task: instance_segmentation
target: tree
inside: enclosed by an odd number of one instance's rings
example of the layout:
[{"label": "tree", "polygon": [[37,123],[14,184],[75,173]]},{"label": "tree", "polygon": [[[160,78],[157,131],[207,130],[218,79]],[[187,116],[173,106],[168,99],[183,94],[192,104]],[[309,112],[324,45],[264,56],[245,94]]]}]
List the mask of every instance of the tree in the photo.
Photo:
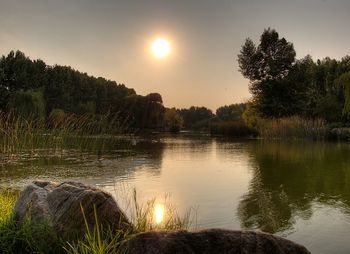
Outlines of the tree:
[{"label": "tree", "polygon": [[214,116],[213,112],[209,109],[205,107],[199,107],[191,106],[190,108],[186,109],[181,109],[180,108],[179,113],[182,117],[184,121],[184,127],[188,129],[203,129],[208,128],[208,125],[210,121],[214,118]]},{"label": "tree", "polygon": [[178,132],[183,126],[183,119],[180,114],[179,114],[175,108],[170,108],[172,109],[166,109],[164,116],[164,123],[165,129],[170,131],[173,132]]},{"label": "tree", "polygon": [[348,71],[340,76],[335,82],[336,84],[344,89],[344,93],[345,101],[343,109],[343,114],[347,115],[345,116],[350,116],[350,71]]},{"label": "tree", "polygon": [[19,115],[26,119],[43,120],[45,119],[45,101],[42,92],[38,91],[17,91],[13,96],[9,104],[9,107],[13,110]]},{"label": "tree", "polygon": [[267,28],[269,29],[265,29],[260,39],[260,44],[256,47],[251,39],[247,38],[238,56],[238,60],[240,71],[244,77],[249,78],[251,82],[258,81],[283,79],[288,73],[295,60],[296,53],[292,43],[287,42],[285,38],[279,39],[278,33],[273,29]]},{"label": "tree", "polygon": [[143,123],[143,127],[148,128],[159,128],[162,126],[163,122],[165,109],[163,105],[163,101],[161,95],[158,93],[150,93],[152,94],[148,94],[145,98],[146,102],[146,106],[144,109]]},{"label": "tree", "polygon": [[238,104],[233,104],[226,106],[227,105],[218,108],[216,111],[216,115],[220,120],[225,121],[239,120],[242,119],[242,115],[246,107],[246,104],[244,103],[240,103]]},{"label": "tree", "polygon": [[289,108],[291,99],[294,93],[286,83],[284,82],[295,62],[295,56],[296,54],[292,43],[287,42],[285,38],[280,39],[278,33],[273,29],[269,29],[265,29],[260,39],[260,43],[257,47],[250,38],[246,39],[245,43],[242,48],[238,57],[239,69],[243,76],[250,80],[250,90],[253,95],[257,108],[264,116],[271,117],[279,117],[291,114]]}]

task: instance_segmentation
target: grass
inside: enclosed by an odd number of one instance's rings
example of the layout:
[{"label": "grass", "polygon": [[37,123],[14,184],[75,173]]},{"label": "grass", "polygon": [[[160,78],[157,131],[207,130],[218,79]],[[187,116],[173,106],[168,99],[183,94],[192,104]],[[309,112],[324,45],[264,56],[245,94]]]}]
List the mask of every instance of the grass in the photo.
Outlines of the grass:
[{"label": "grass", "polygon": [[0,112],[0,154],[9,158],[16,156],[22,153],[33,154],[46,152],[51,153],[59,152],[65,149],[74,149],[82,151],[96,151],[100,152],[113,149],[124,148],[130,144],[119,136],[126,128],[124,123],[120,123],[117,118],[113,118],[109,116],[100,116],[94,119],[88,115],[81,116],[71,115],[67,115],[59,121],[51,122],[46,122],[42,120],[26,119],[19,116],[13,113],[8,113]]},{"label": "grass", "polygon": [[35,224],[28,220],[26,220],[20,227],[16,221],[13,214],[13,207],[18,196],[18,192],[7,190],[0,190],[0,253],[4,253],[8,254],[13,253],[45,253],[46,250],[50,250],[54,253],[61,249],[60,245],[61,243],[55,234],[48,225],[44,223],[40,224]]},{"label": "grass", "polygon": [[297,116],[282,118],[272,119],[262,119],[259,123],[257,127],[258,132],[260,137],[268,139],[277,139],[281,138],[286,139],[302,139],[302,138],[318,140],[325,139],[327,134],[327,129],[325,120],[319,119],[307,119]]},{"label": "grass", "polygon": [[[132,231],[127,231],[125,232],[121,230],[113,232],[113,231],[109,229],[105,229],[101,226],[96,226],[91,230],[88,224],[88,222],[82,207],[81,207],[84,218],[86,228],[86,232],[84,238],[74,243],[68,243],[63,248],[67,254],[99,254],[116,253],[119,247],[128,237]],[[99,225],[96,207],[94,207],[94,215],[95,225]]]},{"label": "grass", "polygon": [[[129,239],[133,234],[150,231],[167,230],[181,230],[188,229],[195,221],[195,214],[192,209],[189,210],[181,217],[170,201],[169,196],[166,195],[162,203],[162,207],[164,212],[164,216],[161,223],[157,223],[155,209],[157,206],[156,199],[152,199],[143,204],[138,201],[136,190],[134,188],[130,202],[131,222],[132,226],[129,230],[113,232],[111,230],[98,227],[94,227],[93,231],[89,230],[87,221],[84,216],[87,230],[84,238],[72,244],[70,243],[64,248],[68,254],[108,254],[117,253],[118,248],[121,244]],[[98,225],[98,217],[95,210],[95,225]]]},{"label": "grass", "polygon": [[132,226],[129,230],[123,231],[114,231],[100,227],[96,209],[95,212],[95,228],[89,229],[87,219],[82,212],[86,225],[86,232],[84,237],[79,240],[70,242],[64,241],[58,237],[48,225],[44,223],[40,224],[34,224],[29,219],[20,225],[16,221],[13,214],[13,207],[18,196],[18,192],[6,190],[0,190],[0,253],[4,253],[8,254],[13,253],[53,253],[84,254],[103,254],[116,253],[120,245],[135,233],[158,230],[175,230],[188,229],[194,220],[192,210],[187,211],[184,216],[180,216],[167,197],[163,201],[164,209],[164,219],[161,223],[157,223],[154,211],[156,204],[155,199],[149,200],[144,204],[140,204],[137,198],[136,190],[132,194],[131,204],[132,212],[131,218]]}]

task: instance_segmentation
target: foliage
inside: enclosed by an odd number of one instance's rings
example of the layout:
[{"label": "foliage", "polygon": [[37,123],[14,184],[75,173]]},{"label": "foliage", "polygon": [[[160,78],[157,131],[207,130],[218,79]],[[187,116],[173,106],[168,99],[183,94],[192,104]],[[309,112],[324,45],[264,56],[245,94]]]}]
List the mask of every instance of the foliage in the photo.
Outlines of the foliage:
[{"label": "foliage", "polygon": [[246,137],[250,136],[255,135],[255,134],[254,130],[248,127],[243,120],[237,120],[233,121],[217,122],[210,124],[210,133],[213,135],[220,135],[238,137]]},{"label": "foliage", "polygon": [[170,108],[172,109],[166,109],[164,116],[164,125],[166,129],[172,132],[178,132],[183,126],[183,119],[179,113],[177,112],[175,108]]},{"label": "foliage", "polygon": [[250,80],[250,90],[253,96],[252,100],[253,102],[252,107],[246,113],[245,120],[252,119],[252,109],[263,118],[273,118],[288,117],[298,115],[308,119],[312,118],[316,119],[321,118],[329,122],[344,122],[349,120],[346,98],[348,91],[345,72],[350,72],[350,58],[348,55],[339,61],[327,57],[322,60],[314,61],[309,55],[299,60],[295,60],[295,52],[292,43],[286,41],[284,38],[280,39],[278,33],[274,30],[269,28],[262,33],[259,45],[255,45],[253,41],[248,38],[242,48],[238,57],[239,68],[243,76]]},{"label": "foliage", "polygon": [[242,115],[242,117],[245,123],[248,127],[252,129],[257,130],[259,124],[262,120],[261,114],[259,113],[254,104],[254,101],[249,101],[251,102],[248,102],[245,110]]},{"label": "foliage", "polygon": [[[280,39],[278,33],[273,29],[268,28],[264,30],[263,34],[261,36],[259,45],[256,47],[252,40],[248,38],[242,48],[238,57],[239,68],[244,77],[249,78],[251,82],[257,81],[259,82],[264,81],[279,80],[284,78],[288,73],[295,59],[296,54],[292,43],[288,42],[283,38]],[[259,90],[259,85],[255,88]]]},{"label": "foliage", "polygon": [[13,213],[13,207],[18,196],[18,192],[7,190],[0,190],[0,253],[6,253],[10,254],[15,253],[58,253],[63,251],[62,244],[57,236],[46,223],[39,224],[33,223],[28,219],[19,225],[15,219]]},{"label": "foliage", "polygon": [[14,93],[9,103],[9,107],[20,116],[26,119],[44,120],[45,116],[45,103],[42,92],[38,91],[35,92],[30,90],[26,91],[19,90]]},{"label": "foliage", "polygon": [[131,207],[131,219],[135,232],[142,232],[158,230],[179,230],[188,229],[195,220],[195,215],[192,209],[188,210],[183,216],[180,216],[174,206],[170,201],[168,195],[165,195],[164,199],[162,202],[162,207],[164,212],[164,216],[161,223],[157,223],[155,216],[156,199],[152,199],[148,200],[145,204],[140,203],[137,197],[137,193],[135,189],[134,189],[131,200],[132,202]]},{"label": "foliage", "polygon": [[4,223],[10,219],[12,215],[12,209],[16,201],[18,195],[16,192],[5,189],[0,189],[0,208],[1,206],[0,213],[0,224]]},{"label": "foliage", "polygon": [[265,119],[259,123],[258,130],[260,136],[264,138],[272,139],[276,138],[293,139],[305,138],[314,139],[325,139],[327,133],[327,129],[325,121],[321,119],[307,119],[296,116],[291,117],[275,119]]},{"label": "foliage", "polygon": [[109,229],[104,229],[99,223],[96,207],[94,207],[94,213],[95,225],[93,229],[88,226],[88,222],[82,207],[82,212],[84,219],[86,227],[86,232],[84,238],[74,243],[68,243],[68,246],[64,247],[66,253],[71,254],[109,254],[116,253],[118,248],[122,242],[126,239],[131,232],[124,232],[121,230],[114,232]]},{"label": "foliage", "polygon": [[295,53],[293,45],[282,37],[280,40],[278,33],[274,30],[269,28],[263,32],[260,39],[260,43],[257,47],[250,38],[248,38],[242,48],[238,56],[238,60],[240,71],[244,76],[250,80],[250,90],[254,97],[254,99],[257,103],[258,110],[265,116],[270,117],[279,117],[291,114],[288,110],[288,106],[290,103],[289,99],[293,93],[293,89],[282,81],[288,74],[295,60]]},{"label": "foliage", "polygon": [[350,115],[350,71],[348,71],[340,76],[335,82],[338,86],[342,87],[344,90],[345,101],[343,109],[343,113],[348,116]]},{"label": "foliage", "polygon": [[13,213],[13,207],[18,196],[18,192],[6,190],[0,190],[0,253],[8,254],[17,253],[66,253],[73,254],[82,253],[97,254],[116,253],[120,245],[129,238],[132,234],[152,230],[179,230],[188,229],[194,219],[190,209],[184,216],[180,216],[173,205],[165,198],[164,203],[165,215],[164,220],[161,224],[157,224],[154,219],[155,198],[141,205],[137,199],[136,191],[134,190],[130,201],[132,206],[132,221],[133,225],[130,230],[113,232],[109,229],[100,227],[96,207],[95,210],[95,227],[90,230],[84,212],[83,214],[86,225],[86,235],[81,239],[74,241],[65,242],[57,236],[50,226],[45,223],[34,224],[28,219],[24,222],[20,224],[15,220]]},{"label": "foliage", "polygon": [[[41,153],[54,153],[68,148],[77,149],[80,151],[103,151],[106,149],[114,149],[119,146],[124,147],[127,145],[120,137],[112,135],[106,137],[99,135],[92,135],[98,133],[105,132],[117,134],[124,128],[117,118],[112,120],[108,115],[101,118],[94,119],[89,116],[66,115],[60,122],[57,122],[49,129],[44,122],[32,119],[28,120],[18,116],[17,114],[0,112],[0,141],[1,139],[0,153],[4,156],[19,156],[22,152],[34,155],[38,150]],[[57,114],[63,113],[58,110]]]},{"label": "foliage", "polygon": [[67,117],[66,113],[61,109],[54,109],[50,112],[49,117],[49,125],[53,127],[53,128],[57,128],[62,125]]},{"label": "foliage", "polygon": [[242,119],[242,115],[246,107],[246,103],[240,103],[236,104],[232,104],[227,106],[226,105],[218,108],[216,111],[216,115],[220,120],[225,121],[239,120]]},{"label": "foliage", "polygon": [[160,128],[163,121],[164,108],[161,96],[157,93],[152,93],[146,96],[137,95],[133,89],[129,89],[123,84],[118,84],[114,81],[107,80],[101,77],[96,78],[75,70],[70,67],[57,65],[53,66],[46,65],[42,60],[32,60],[27,57],[21,51],[11,51],[8,55],[0,57],[0,110],[5,111],[12,111],[16,110],[21,116],[26,117],[30,114],[50,121],[49,117],[54,109],[60,109],[67,114],[83,115],[98,118],[107,115],[111,117],[107,120],[118,118],[123,122],[130,121],[129,128],[137,129],[144,128]]},{"label": "foliage", "polygon": [[211,110],[206,108],[207,107],[195,107],[193,106],[187,109],[182,109],[178,110],[179,114],[180,114],[184,121],[184,128],[189,129],[207,129],[209,125],[209,123],[214,117],[214,115]]}]

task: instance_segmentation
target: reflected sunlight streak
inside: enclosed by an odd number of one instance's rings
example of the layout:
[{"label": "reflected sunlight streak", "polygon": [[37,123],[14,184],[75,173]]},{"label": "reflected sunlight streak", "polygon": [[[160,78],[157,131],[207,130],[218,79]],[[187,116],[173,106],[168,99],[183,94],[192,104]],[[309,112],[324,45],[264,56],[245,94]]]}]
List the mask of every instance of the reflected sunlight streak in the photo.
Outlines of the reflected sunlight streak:
[{"label": "reflected sunlight streak", "polygon": [[156,204],[154,208],[154,212],[155,220],[156,224],[161,224],[163,222],[164,218],[164,213],[165,209],[164,205],[158,204]]}]

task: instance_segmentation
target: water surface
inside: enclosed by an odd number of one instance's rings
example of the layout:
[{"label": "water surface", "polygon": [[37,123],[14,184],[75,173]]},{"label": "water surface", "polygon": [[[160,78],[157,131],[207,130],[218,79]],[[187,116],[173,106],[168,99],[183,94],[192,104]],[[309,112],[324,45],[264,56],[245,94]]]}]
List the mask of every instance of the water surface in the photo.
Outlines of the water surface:
[{"label": "water surface", "polygon": [[137,190],[140,200],[145,201],[152,198],[162,201],[165,194],[170,194],[172,202],[181,213],[192,207],[197,208],[197,228],[220,227],[230,229],[254,229],[277,234],[302,244],[314,253],[350,253],[350,245],[348,241],[350,234],[350,143],[305,142],[295,141],[227,140],[202,136],[169,136],[149,139],[137,139],[130,148],[122,150],[112,150],[105,153],[82,152],[73,150],[66,150],[43,157],[39,151],[37,155],[22,155],[10,160],[3,159],[0,170],[1,187],[20,188],[35,179],[46,179],[58,181],[75,180],[98,186],[112,193],[124,209],[128,204],[122,196],[133,188]]}]

